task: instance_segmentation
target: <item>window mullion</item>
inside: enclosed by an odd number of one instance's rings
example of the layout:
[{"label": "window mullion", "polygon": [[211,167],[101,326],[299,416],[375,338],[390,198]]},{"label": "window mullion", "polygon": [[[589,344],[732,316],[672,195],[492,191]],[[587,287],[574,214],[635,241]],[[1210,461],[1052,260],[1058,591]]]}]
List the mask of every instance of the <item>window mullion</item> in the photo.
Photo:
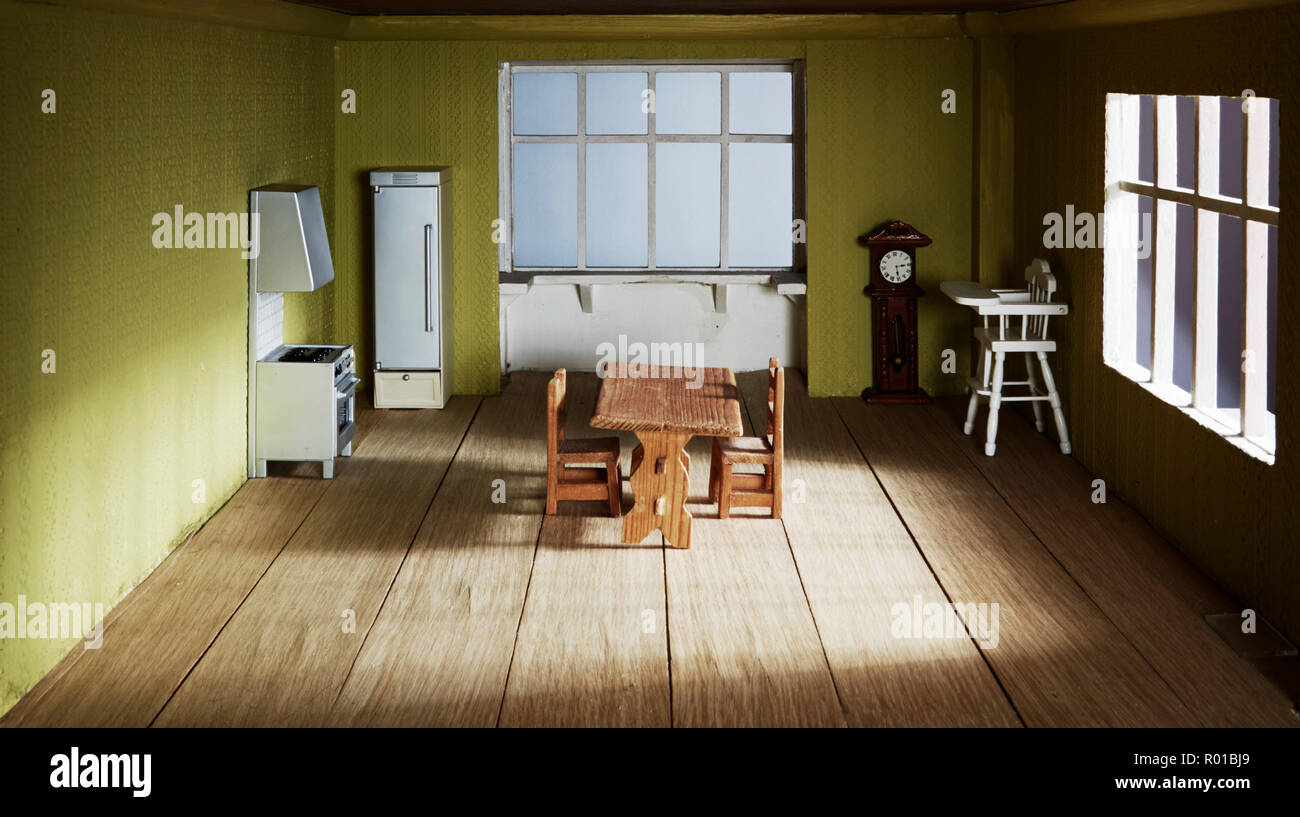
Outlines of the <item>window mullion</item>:
[{"label": "window mullion", "polygon": [[729,193],[729,73],[724,71],[720,73],[721,83],[720,148],[720,167],[719,270],[728,269]]},{"label": "window mullion", "polygon": [[[1273,340],[1268,337],[1268,270],[1267,265],[1268,227],[1260,222],[1243,219],[1243,360],[1241,398],[1242,435],[1248,437],[1268,436],[1267,399],[1268,344]],[[1267,101],[1252,99],[1246,105],[1243,120],[1243,202],[1249,205],[1268,202],[1268,176],[1270,113]]]},{"label": "window mullion", "polygon": [[586,172],[586,71],[578,71],[577,76],[577,112],[576,139],[577,163],[577,206],[578,210],[577,217],[578,232],[577,241],[577,268],[584,271],[587,267],[586,260],[586,238],[587,216],[586,199],[587,195]]},{"label": "window mullion", "polygon": [[[1193,383],[1193,405],[1204,412],[1217,416],[1218,281],[1218,241],[1219,213],[1198,207],[1196,214],[1197,226],[1195,317],[1195,341]],[[1219,110],[1217,98],[1197,96],[1197,173],[1196,180],[1198,195],[1208,190],[1217,191]]]},{"label": "window mullion", "polygon": [[656,233],[657,208],[656,197],[657,126],[656,113],[657,100],[656,93],[656,71],[647,70],[648,95],[647,128],[647,167],[648,171],[647,204],[648,229],[647,236],[647,266],[649,270],[657,270]]},{"label": "window mullion", "polygon": [[[1151,379],[1153,383],[1167,384],[1173,381],[1175,272],[1176,258],[1177,203],[1153,197],[1152,203],[1153,215],[1152,234],[1149,238],[1152,252],[1152,326]],[[1176,97],[1161,95],[1154,98],[1155,150],[1154,170],[1157,188],[1176,186],[1177,160],[1177,120]]]}]

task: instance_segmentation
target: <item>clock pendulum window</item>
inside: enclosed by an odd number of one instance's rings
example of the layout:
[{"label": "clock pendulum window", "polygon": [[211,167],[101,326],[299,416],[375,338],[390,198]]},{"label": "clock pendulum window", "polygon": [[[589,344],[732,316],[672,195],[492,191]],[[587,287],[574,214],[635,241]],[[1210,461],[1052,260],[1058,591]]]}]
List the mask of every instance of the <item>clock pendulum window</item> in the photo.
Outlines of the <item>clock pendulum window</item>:
[{"label": "clock pendulum window", "polygon": [[915,249],[931,244],[931,239],[904,222],[894,220],[858,237],[857,242],[870,250],[869,282],[863,292],[871,299],[872,333],[872,386],[863,390],[861,397],[869,403],[918,404],[930,402],[930,397],[918,386],[918,320],[917,301],[925,292],[917,285]]}]

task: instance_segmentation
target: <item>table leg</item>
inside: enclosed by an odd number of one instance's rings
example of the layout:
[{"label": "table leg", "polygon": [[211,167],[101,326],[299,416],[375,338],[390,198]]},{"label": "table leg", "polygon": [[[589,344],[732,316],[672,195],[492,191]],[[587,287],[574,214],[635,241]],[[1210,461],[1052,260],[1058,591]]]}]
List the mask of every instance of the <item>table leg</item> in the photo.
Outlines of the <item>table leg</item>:
[{"label": "table leg", "polygon": [[683,449],[690,438],[689,434],[654,432],[637,432],[644,455],[630,475],[630,481],[634,496],[634,506],[624,518],[623,542],[634,544],[639,543],[655,529],[660,529],[667,541],[675,547],[687,549],[690,545],[691,516],[685,506],[689,483],[689,460]]}]

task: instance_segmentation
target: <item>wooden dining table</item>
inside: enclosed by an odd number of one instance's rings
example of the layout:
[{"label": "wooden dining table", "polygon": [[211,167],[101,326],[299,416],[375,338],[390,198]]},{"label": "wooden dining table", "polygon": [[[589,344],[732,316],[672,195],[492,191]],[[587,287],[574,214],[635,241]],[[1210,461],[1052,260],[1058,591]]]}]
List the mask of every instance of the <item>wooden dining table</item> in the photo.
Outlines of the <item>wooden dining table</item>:
[{"label": "wooden dining table", "polygon": [[730,369],[707,367],[697,370],[619,363],[605,368],[591,423],[593,428],[634,432],[641,444],[643,456],[634,465],[629,479],[635,498],[633,509],[624,516],[622,540],[630,544],[640,543],[655,529],[661,530],[665,539],[676,548],[689,548],[692,517],[685,505],[689,486],[690,459],[684,448],[693,436],[738,437],[744,433],[736,378]]}]

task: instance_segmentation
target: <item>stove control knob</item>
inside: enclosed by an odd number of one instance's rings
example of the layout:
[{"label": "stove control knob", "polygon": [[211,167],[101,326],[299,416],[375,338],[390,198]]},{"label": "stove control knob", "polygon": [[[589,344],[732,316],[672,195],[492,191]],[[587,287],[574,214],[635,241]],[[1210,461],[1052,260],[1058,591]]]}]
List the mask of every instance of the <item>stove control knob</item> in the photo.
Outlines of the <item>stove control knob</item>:
[{"label": "stove control knob", "polygon": [[405,381],[409,381],[410,379],[410,375],[408,374],[404,374],[403,376],[403,380]]}]

